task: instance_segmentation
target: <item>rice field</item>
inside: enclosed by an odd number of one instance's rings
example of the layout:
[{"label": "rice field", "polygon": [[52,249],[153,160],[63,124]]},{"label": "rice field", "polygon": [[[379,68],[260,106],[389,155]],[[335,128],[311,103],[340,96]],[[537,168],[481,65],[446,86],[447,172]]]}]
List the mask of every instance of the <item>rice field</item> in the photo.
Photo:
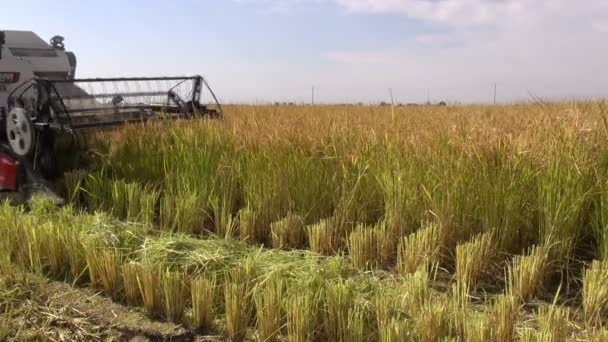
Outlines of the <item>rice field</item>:
[{"label": "rice field", "polygon": [[99,134],[90,143],[89,168],[66,173],[61,185],[70,204],[59,209],[39,197],[26,209],[5,204],[0,207],[0,233],[5,236],[0,249],[0,269],[6,282],[14,282],[19,270],[100,290],[115,302],[144,311],[149,318],[176,323],[193,331],[241,340],[278,341],[608,341],[608,107],[602,102],[563,102],[497,106],[417,107],[336,106],[228,106],[224,121],[149,122]]}]

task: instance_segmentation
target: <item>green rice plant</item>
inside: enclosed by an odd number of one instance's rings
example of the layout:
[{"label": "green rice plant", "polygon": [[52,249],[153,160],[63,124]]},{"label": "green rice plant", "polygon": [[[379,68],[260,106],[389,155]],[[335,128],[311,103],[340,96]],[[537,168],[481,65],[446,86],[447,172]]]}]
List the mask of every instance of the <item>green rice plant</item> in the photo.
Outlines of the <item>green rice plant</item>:
[{"label": "green rice plant", "polygon": [[583,309],[586,323],[590,327],[596,327],[601,325],[603,316],[608,308],[608,261],[602,261],[594,260],[589,267],[585,270],[583,278],[582,301]]},{"label": "green rice plant", "polygon": [[384,221],[374,226],[374,231],[377,249],[376,251],[378,268],[383,269],[389,269],[390,267],[394,266],[397,258],[397,248],[399,239],[397,237],[387,225]]},{"label": "green rice plant", "polygon": [[257,289],[253,296],[256,308],[257,318],[257,326],[260,341],[275,341],[280,334],[283,323],[283,314],[282,305],[285,285],[282,274],[275,273],[265,283],[262,287]]},{"label": "green rice plant", "polygon": [[299,146],[285,150],[284,155],[280,160],[280,174],[282,187],[287,190],[285,195],[288,199],[288,211],[300,215],[307,224],[317,222],[321,219],[332,215],[335,205],[336,198],[340,189],[335,183],[336,171],[335,161],[316,151],[310,151]]},{"label": "green rice plant", "polygon": [[525,255],[518,255],[514,257],[511,265],[507,267],[507,285],[509,293],[519,300],[527,303],[532,297],[541,290],[545,279],[547,269],[549,265],[549,249],[544,246],[535,246]]},{"label": "green rice plant", "polygon": [[138,276],[138,285],[145,310],[150,317],[156,318],[161,316],[162,305],[161,282],[157,272],[150,269],[143,269]]},{"label": "green rice plant", "polygon": [[213,184],[213,189],[209,198],[209,202],[208,206],[211,211],[216,235],[225,238],[232,238],[236,230],[238,221],[235,217],[238,203],[241,193],[241,186],[238,171],[238,156],[230,154],[224,157],[217,170]]},{"label": "green rice plant", "polygon": [[127,183],[122,180],[115,180],[111,182],[111,205],[112,214],[116,217],[120,219],[126,219],[127,217],[128,208],[130,204],[128,196],[128,187],[133,187],[139,185],[135,183]]},{"label": "green rice plant", "polygon": [[148,225],[155,224],[155,215],[156,207],[159,197],[159,192],[148,186],[143,186],[138,183],[132,182],[128,183],[123,181],[115,181],[113,191],[113,203],[113,211],[114,215],[132,222],[141,222]]},{"label": "green rice plant", "polygon": [[608,182],[602,177],[597,182],[598,193],[594,198],[594,208],[592,222],[593,233],[596,243],[598,249],[598,253],[601,259],[605,260],[608,259]]},{"label": "green rice plant", "polygon": [[498,250],[511,253],[518,253],[538,240],[536,229],[537,213],[534,209],[537,205],[537,171],[531,160],[524,154],[517,154],[516,147],[501,142],[487,151],[477,151],[476,171],[478,202],[478,215],[482,232],[489,228],[495,230],[495,239]]},{"label": "green rice plant", "polygon": [[494,302],[488,314],[487,326],[490,331],[491,340],[499,342],[509,342],[514,340],[515,334],[515,326],[519,316],[519,309],[517,303],[517,298],[511,295],[500,295]]},{"label": "green rice plant", "polygon": [[199,194],[195,192],[175,193],[167,193],[164,193],[160,201],[160,223],[161,229],[172,232],[176,232],[188,234],[195,234],[202,232],[204,213],[204,208],[203,203]]},{"label": "green rice plant", "polygon": [[582,234],[582,227],[584,227],[583,217],[590,192],[588,176],[582,173],[581,167],[576,159],[576,151],[571,151],[572,147],[558,145],[557,155],[550,157],[549,164],[539,178],[539,213],[540,217],[539,228],[540,241],[547,246],[552,246],[551,257],[562,265],[566,265],[572,254],[575,245]]},{"label": "green rice plant", "polygon": [[183,317],[186,305],[187,291],[185,275],[179,271],[174,271],[166,270],[162,272],[161,281],[161,285],[164,301],[165,317],[171,322],[177,323],[181,321]]},{"label": "green rice plant", "polygon": [[350,232],[358,223],[371,224],[379,221],[382,215],[383,202],[381,192],[377,185],[377,181],[372,172],[371,158],[354,158],[343,163],[340,178],[341,185],[339,197],[337,201],[334,215],[336,219],[335,226],[338,238],[346,240]]},{"label": "green rice plant", "polygon": [[272,246],[275,248],[297,248],[303,246],[305,239],[305,229],[304,220],[299,215],[289,212],[286,217],[278,221],[272,223],[271,226]]},{"label": "green rice plant", "polygon": [[356,305],[351,312],[348,317],[348,340],[345,341],[364,342],[369,340],[367,328],[368,328],[367,324],[369,317],[366,307],[365,309],[362,305]]},{"label": "green rice plant", "polygon": [[63,177],[63,181],[66,197],[69,203],[80,204],[82,200],[82,198],[84,183],[87,173],[82,170],[76,170],[64,173]]},{"label": "green rice plant", "polygon": [[240,177],[242,184],[242,191],[245,208],[239,214],[239,221],[241,225],[240,239],[247,239],[253,242],[263,244],[270,242],[270,224],[286,214],[289,208],[288,189],[284,181],[283,172],[286,172],[281,166],[285,162],[286,154],[279,151],[271,152],[264,149],[250,152],[246,157],[241,159],[240,172]]},{"label": "green rice plant", "polygon": [[452,250],[459,241],[468,240],[471,236],[480,232],[477,204],[478,200],[479,181],[475,175],[478,171],[475,160],[469,155],[476,153],[475,146],[465,145],[456,150],[450,140],[448,135],[442,141],[438,142],[433,151],[434,158],[428,167],[427,173],[428,181],[420,187],[425,199],[425,208],[432,217],[432,221],[440,228],[442,249]]},{"label": "green rice plant", "polygon": [[142,197],[144,194],[144,187],[138,183],[132,183],[125,183],[125,191],[127,200],[126,211],[126,218],[128,221],[135,222],[140,221],[142,208],[141,204]]},{"label": "green rice plant", "polygon": [[90,210],[98,210],[109,211],[112,207],[112,181],[106,178],[104,171],[94,173],[89,173],[85,180],[84,191],[87,204]]},{"label": "green rice plant", "polygon": [[234,237],[236,231],[238,226],[238,217],[232,213],[232,209],[222,200],[221,200],[216,197],[212,197],[210,200],[210,206],[214,221],[215,233],[218,236],[223,237],[227,239]]},{"label": "green rice plant", "polygon": [[239,233],[241,240],[249,242],[258,243],[265,243],[270,236],[270,227],[265,226],[265,223],[259,219],[260,213],[248,207],[247,207],[240,210],[238,214],[239,226]]},{"label": "green rice plant", "polygon": [[[425,218],[420,216],[425,210],[424,198],[421,194],[420,187],[425,181],[425,168],[420,160],[414,155],[408,153],[405,157],[393,151],[392,146],[389,146],[384,160],[380,163],[381,170],[378,173],[378,182],[383,196],[385,221],[387,226],[393,235],[397,238],[408,235],[414,232],[419,228],[421,220]],[[407,159],[407,164],[402,161]]]},{"label": "green rice plant", "polygon": [[[160,192],[156,190],[151,187],[144,187],[139,195],[137,199],[139,203],[139,211],[137,215],[137,221],[138,221],[146,225],[151,226],[156,223],[156,211],[160,196]],[[131,212],[127,215],[132,216],[134,215]]]},{"label": "green rice plant", "polygon": [[317,223],[306,227],[310,249],[316,253],[324,255],[332,255],[338,248],[338,232],[336,231],[335,220],[332,218],[328,219],[323,219]]},{"label": "green rice plant", "polygon": [[14,247],[11,244],[10,240],[6,239],[6,235],[4,239],[0,240],[0,278],[9,280],[13,278],[14,274],[14,270],[11,259],[12,252]]},{"label": "green rice plant", "polygon": [[432,265],[439,261],[443,244],[443,233],[441,227],[437,224],[431,223],[414,233],[401,239],[398,246],[397,265],[397,269],[400,273],[405,274],[416,272],[420,267],[425,266]]},{"label": "green rice plant", "polygon": [[348,240],[349,255],[354,266],[361,270],[371,269],[376,268],[378,263],[377,260],[379,250],[377,244],[377,235],[374,228],[363,225],[358,225],[350,234]]},{"label": "green rice plant", "polygon": [[191,283],[192,316],[193,326],[198,329],[210,329],[214,312],[214,306],[216,294],[217,281],[214,275],[210,277],[202,277],[194,278]]},{"label": "green rice plant", "polygon": [[29,216],[22,216],[19,222],[14,224],[15,233],[13,242],[15,247],[14,254],[15,263],[21,268],[37,274],[42,274],[44,265],[40,252],[42,251],[42,237],[38,228],[37,230],[39,224],[37,218],[27,215]]},{"label": "green rice plant", "polygon": [[481,277],[487,272],[491,270],[492,263],[496,260],[497,247],[494,238],[495,235],[493,231],[479,235],[469,242],[457,245],[456,250],[456,280],[458,285],[467,291],[471,290],[475,290],[477,284]]},{"label": "green rice plant", "polygon": [[126,303],[133,306],[141,304],[140,289],[139,291],[138,279],[142,271],[142,267],[136,263],[130,262],[124,264],[121,266],[122,282],[124,285],[124,291]]},{"label": "green rice plant", "polygon": [[77,222],[71,222],[67,224],[60,222],[58,224],[62,225],[62,233],[60,236],[61,243],[63,244],[66,256],[66,260],[68,267],[70,276],[72,280],[80,280],[80,279],[86,271],[86,260],[84,247],[80,237],[80,231],[79,222],[75,220]]}]

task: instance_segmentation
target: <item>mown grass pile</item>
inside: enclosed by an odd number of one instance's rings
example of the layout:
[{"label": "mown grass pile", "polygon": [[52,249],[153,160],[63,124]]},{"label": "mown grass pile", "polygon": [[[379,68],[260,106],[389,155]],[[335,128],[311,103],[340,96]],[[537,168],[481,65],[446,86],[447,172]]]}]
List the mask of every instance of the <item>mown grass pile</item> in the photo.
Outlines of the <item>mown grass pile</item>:
[{"label": "mown grass pile", "polygon": [[[66,192],[77,208],[108,213],[130,223],[117,223],[106,236],[71,240],[66,235],[48,255],[17,249],[9,259],[34,271],[83,279],[119,300],[144,305],[150,314],[177,321],[191,321],[199,329],[213,326],[210,315],[223,317],[226,335],[241,340],[253,326],[268,340],[283,334],[293,340],[388,340],[415,338],[432,341],[445,336],[473,340],[509,340],[515,337],[545,339],[547,322],[583,319],[585,327],[554,333],[569,338],[581,333],[602,334],[608,306],[602,296],[608,289],[603,278],[607,246],[608,128],[602,102],[482,107],[398,107],[394,116],[383,107],[330,106],[320,107],[229,107],[225,121],[160,122],[126,128],[103,136],[112,146],[100,146],[105,158],[92,172],[73,172],[66,177]],[[40,232],[23,228],[15,241],[35,249],[42,246]],[[527,305],[535,299],[546,300],[546,309],[531,313]],[[101,215],[78,215],[82,226],[92,226]],[[47,214],[8,214],[45,226],[36,219]],[[71,248],[84,242],[85,249]],[[281,272],[281,282],[274,274]]]}]

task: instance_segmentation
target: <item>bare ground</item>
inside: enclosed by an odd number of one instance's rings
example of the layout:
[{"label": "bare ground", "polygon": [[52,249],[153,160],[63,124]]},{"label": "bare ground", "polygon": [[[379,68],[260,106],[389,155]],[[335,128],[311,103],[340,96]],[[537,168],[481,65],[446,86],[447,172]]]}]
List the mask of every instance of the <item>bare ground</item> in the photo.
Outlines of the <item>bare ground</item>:
[{"label": "bare ground", "polygon": [[91,289],[72,287],[64,282],[47,281],[25,274],[20,279],[2,284],[0,295],[0,340],[19,341],[214,341],[224,340],[224,337],[200,335],[180,325],[164,322],[153,321],[137,308],[131,308],[115,303]]}]

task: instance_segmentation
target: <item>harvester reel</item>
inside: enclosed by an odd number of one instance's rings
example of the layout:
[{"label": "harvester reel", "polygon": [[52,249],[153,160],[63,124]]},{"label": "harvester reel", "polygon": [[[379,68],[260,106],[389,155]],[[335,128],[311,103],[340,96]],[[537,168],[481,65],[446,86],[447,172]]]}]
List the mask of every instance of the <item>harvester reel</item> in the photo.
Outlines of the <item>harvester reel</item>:
[{"label": "harvester reel", "polygon": [[6,131],[9,144],[13,152],[20,157],[24,157],[28,155],[33,151],[35,144],[35,134],[34,127],[25,108],[15,107],[9,113],[6,122]]}]

